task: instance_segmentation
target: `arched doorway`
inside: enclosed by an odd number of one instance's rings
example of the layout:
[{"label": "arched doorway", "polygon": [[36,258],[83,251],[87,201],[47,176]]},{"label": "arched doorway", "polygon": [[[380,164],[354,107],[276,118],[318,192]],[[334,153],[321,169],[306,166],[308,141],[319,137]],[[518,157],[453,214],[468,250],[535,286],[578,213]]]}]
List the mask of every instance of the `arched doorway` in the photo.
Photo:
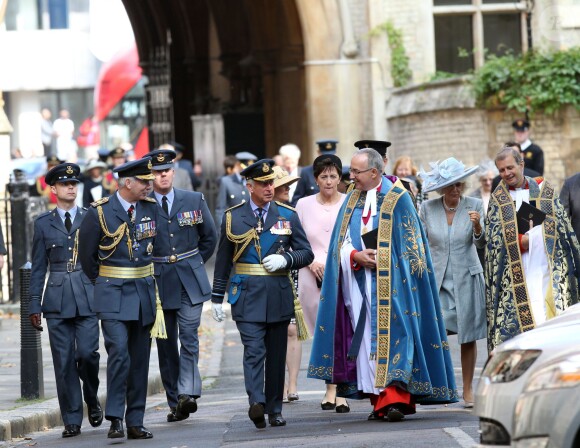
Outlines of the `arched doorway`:
[{"label": "arched doorway", "polygon": [[293,142],[302,147],[310,147],[309,139],[304,70],[304,48],[301,24],[295,0],[179,0],[165,1],[123,0],[134,30],[143,73],[148,79],[148,105],[151,145],[156,146],[168,140],[175,140],[185,145],[192,155],[192,116],[206,114],[222,114],[225,136],[225,148],[228,153],[244,150],[255,152],[259,156],[272,156],[283,143]]}]

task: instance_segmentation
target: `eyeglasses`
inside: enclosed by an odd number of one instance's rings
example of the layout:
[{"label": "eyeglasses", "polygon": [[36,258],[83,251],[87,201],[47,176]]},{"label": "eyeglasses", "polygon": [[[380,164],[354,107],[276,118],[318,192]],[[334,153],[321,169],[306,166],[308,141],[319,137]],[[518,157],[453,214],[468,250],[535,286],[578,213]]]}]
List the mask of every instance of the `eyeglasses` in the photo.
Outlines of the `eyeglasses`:
[{"label": "eyeglasses", "polygon": [[373,169],[374,168],[369,168],[365,170],[351,169],[349,169],[349,173],[355,176],[359,176],[361,174],[369,171]]}]

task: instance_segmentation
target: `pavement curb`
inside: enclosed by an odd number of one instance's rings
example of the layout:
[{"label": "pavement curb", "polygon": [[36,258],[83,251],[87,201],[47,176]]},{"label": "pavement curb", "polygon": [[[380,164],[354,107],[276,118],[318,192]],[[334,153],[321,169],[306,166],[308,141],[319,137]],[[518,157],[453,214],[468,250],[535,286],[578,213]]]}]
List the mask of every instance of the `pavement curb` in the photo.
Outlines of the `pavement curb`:
[{"label": "pavement curb", "polygon": [[[0,411],[0,441],[9,441],[13,438],[20,438],[31,433],[63,425],[57,398],[53,398],[29,405],[21,406],[9,411]],[[214,323],[210,313],[206,313],[207,325],[211,330],[200,335],[200,347],[203,342],[210,352],[209,359],[203,364],[199,363],[203,382],[203,390],[213,387],[219,375],[225,330],[225,325]],[[157,372],[149,375],[148,384],[148,396],[158,394],[164,391],[160,374]],[[103,405],[106,401],[106,393],[99,393],[99,399]],[[106,385],[106,379],[101,379],[101,383]],[[86,405],[84,414],[86,418]]]}]

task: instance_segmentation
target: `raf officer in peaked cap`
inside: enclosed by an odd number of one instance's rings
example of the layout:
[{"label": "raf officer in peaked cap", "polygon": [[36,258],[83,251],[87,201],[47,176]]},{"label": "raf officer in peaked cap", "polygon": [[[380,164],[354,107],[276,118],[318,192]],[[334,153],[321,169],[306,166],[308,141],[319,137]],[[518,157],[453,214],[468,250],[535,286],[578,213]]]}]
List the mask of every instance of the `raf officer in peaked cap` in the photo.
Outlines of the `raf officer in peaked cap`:
[{"label": "raf officer in peaked cap", "polygon": [[228,301],[231,305],[233,319],[236,323],[244,346],[244,357],[243,362],[245,385],[249,398],[249,416],[257,428],[266,428],[265,412],[271,426],[283,426],[287,423],[281,415],[282,408],[287,340],[287,329],[294,312],[295,293],[289,273],[291,269],[299,269],[308,265],[313,261],[314,256],[294,208],[272,200],[274,193],[274,160],[264,158],[241,171],[246,180],[251,199],[226,211],[222,224],[212,292],[212,311],[215,320],[220,321],[226,316],[221,308],[229,280]]},{"label": "raf officer in peaked cap", "polygon": [[[56,208],[39,216],[35,221],[32,251],[29,316],[32,326],[42,332],[41,311],[46,319],[53,360],[59,405],[65,427],[62,437],[72,437],[80,434],[83,415],[83,395],[88,408],[89,423],[94,427],[101,425],[103,416],[97,395],[99,383],[99,329],[93,301],[93,285],[83,272],[78,262],[79,240],[79,228],[86,215],[86,210],[75,205],[80,172],[79,166],[72,163],[63,163],[51,169],[46,175],[46,181],[56,198]],[[48,270],[49,276],[45,286],[45,278]]]},{"label": "raf officer in peaked cap", "polygon": [[235,153],[235,156],[239,163],[234,169],[232,174],[222,177],[220,180],[218,195],[216,201],[216,207],[215,211],[216,223],[218,227],[220,226],[225,210],[238,204],[247,201],[249,197],[244,180],[239,171],[254,163],[258,159],[255,155],[246,151]]},{"label": "raf officer in peaked cap", "polygon": [[530,131],[530,124],[528,120],[522,119],[517,119],[512,124],[514,132],[515,141],[520,145],[524,160],[525,168],[538,172],[542,177],[544,172],[544,154],[542,148],[531,141],[529,137]]},{"label": "raf officer in peaked cap", "polygon": [[[296,189],[292,198],[292,204],[295,205],[300,198],[315,194],[320,191],[315,179],[313,171],[313,166],[311,165],[302,168],[300,174],[300,179],[297,184]],[[324,139],[316,141],[318,148],[318,155],[334,155],[336,152],[338,141],[330,139]]]},{"label": "raf officer in peaked cap", "polygon": [[111,422],[108,438],[124,438],[123,417],[126,421],[128,439],[144,439],[154,437],[143,425],[147,392],[150,348],[150,331],[161,306],[157,299],[152,256],[158,218],[158,205],[148,195],[153,178],[151,159],[145,158],[126,163],[114,169],[118,176],[119,189],[115,194],[92,203],[80,230],[79,256],[83,270],[95,285],[95,309],[100,320],[108,356],[107,363],[107,396],[105,418]]},{"label": "raf officer in peaked cap", "polygon": [[163,306],[168,339],[157,341],[160,371],[170,411],[166,419],[171,422],[185,419],[197,410],[197,399],[202,395],[202,381],[198,367],[199,351],[198,331],[204,302],[211,298],[211,287],[204,264],[213,254],[217,241],[215,225],[204,197],[202,193],[173,188],[175,151],[159,149],[147,154],[152,158],[154,178],[151,196],[159,204],[156,242],[153,254],[155,273]]}]

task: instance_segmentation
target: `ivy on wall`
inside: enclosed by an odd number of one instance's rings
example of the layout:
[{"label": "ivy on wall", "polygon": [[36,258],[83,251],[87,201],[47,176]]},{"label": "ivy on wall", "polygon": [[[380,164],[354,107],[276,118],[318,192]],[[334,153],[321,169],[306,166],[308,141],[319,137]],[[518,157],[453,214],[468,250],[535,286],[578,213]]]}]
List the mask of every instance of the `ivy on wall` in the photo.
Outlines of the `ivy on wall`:
[{"label": "ivy on wall", "polygon": [[554,51],[545,53],[533,51],[517,56],[510,54],[501,57],[489,56],[484,66],[473,74],[472,83],[479,106],[488,108],[503,106],[522,113],[527,110],[531,113],[541,111],[547,114],[551,114],[565,106],[570,105],[580,110],[580,47],[575,47],[568,50]]},{"label": "ivy on wall", "polygon": [[372,29],[370,33],[371,36],[377,36],[383,33],[387,33],[388,42],[391,52],[391,56],[390,60],[391,64],[391,76],[393,81],[394,87],[404,87],[412,80],[412,72],[409,66],[409,58],[406,53],[403,40],[403,35],[401,30],[396,28],[391,21],[388,21]]}]

